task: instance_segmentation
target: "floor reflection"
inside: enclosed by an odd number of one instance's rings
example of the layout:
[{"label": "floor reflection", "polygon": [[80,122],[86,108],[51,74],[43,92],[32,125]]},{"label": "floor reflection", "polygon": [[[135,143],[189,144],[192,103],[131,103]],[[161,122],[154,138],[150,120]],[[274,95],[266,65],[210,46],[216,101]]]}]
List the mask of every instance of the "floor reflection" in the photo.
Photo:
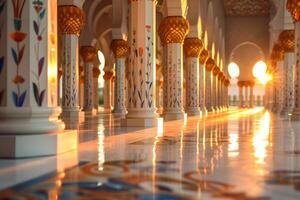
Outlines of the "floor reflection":
[{"label": "floor reflection", "polygon": [[[192,199],[234,199],[238,200],[259,199],[300,199],[300,178],[300,158],[297,153],[300,142],[299,137],[296,133],[300,127],[285,120],[274,116],[260,108],[248,110],[232,110],[226,113],[220,113],[201,118],[189,118],[185,121],[172,121],[162,124],[158,128],[140,129],[124,129],[119,126],[119,119],[113,115],[81,116],[79,128],[80,145],[76,159],[80,164],[61,166],[49,172],[21,183],[15,183],[16,186],[0,191],[0,198],[15,199],[111,199],[115,200],[126,199],[156,200],[165,199],[169,200]],[[1,162],[0,161],[0,179],[2,176]],[[14,166],[18,170],[18,163]],[[44,168],[48,165],[39,165]],[[28,163],[29,168],[33,165]]]}]

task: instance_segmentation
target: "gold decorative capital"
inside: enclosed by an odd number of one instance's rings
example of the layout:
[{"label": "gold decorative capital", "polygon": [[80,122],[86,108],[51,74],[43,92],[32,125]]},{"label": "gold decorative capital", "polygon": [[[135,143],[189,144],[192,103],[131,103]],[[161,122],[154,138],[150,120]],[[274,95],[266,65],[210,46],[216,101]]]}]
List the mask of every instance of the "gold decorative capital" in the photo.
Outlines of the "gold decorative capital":
[{"label": "gold decorative capital", "polygon": [[129,52],[129,47],[127,41],[126,41],[122,39],[116,39],[112,40],[111,44],[111,48],[116,58],[123,58],[127,56]]},{"label": "gold decorative capital", "polygon": [[203,42],[198,38],[186,38],[184,41],[184,46],[183,46],[185,54],[188,57],[196,57],[198,58],[200,54],[203,47]]},{"label": "gold decorative capital", "polygon": [[113,76],[113,72],[107,71],[106,71],[103,77],[105,81],[106,80],[111,80]]},{"label": "gold decorative capital", "polygon": [[220,71],[220,68],[219,67],[215,65],[215,66],[212,71],[213,71],[213,75],[215,76],[219,76],[218,75]]},{"label": "gold decorative capital", "polygon": [[81,46],[80,50],[80,54],[82,57],[85,63],[93,62],[94,60],[97,56],[97,49],[96,51],[95,47],[91,46]]},{"label": "gold decorative capital", "polygon": [[271,59],[274,61],[280,61],[284,59],[284,50],[282,46],[280,44],[276,43],[273,47],[271,55]]},{"label": "gold decorative capital", "polygon": [[221,81],[223,77],[223,72],[221,71],[219,71],[218,75],[218,79]]},{"label": "gold decorative capital", "polygon": [[285,30],[281,32],[278,39],[279,41],[279,45],[283,47],[284,52],[294,52],[295,44],[295,30]]},{"label": "gold decorative capital", "polygon": [[210,57],[209,57],[206,62],[206,70],[208,71],[212,71],[215,66],[215,61]]},{"label": "gold decorative capital", "polygon": [[99,68],[94,67],[93,70],[93,76],[94,78],[98,78],[101,73]]},{"label": "gold decorative capital", "polygon": [[209,56],[209,52],[205,49],[204,48],[200,54],[200,62],[201,64],[205,64]]},{"label": "gold decorative capital", "polygon": [[83,11],[79,8],[75,6],[71,6],[67,5],[69,6],[58,6],[58,27],[59,31],[63,34],[73,34],[79,36],[80,34],[80,32],[84,25],[85,21],[85,16]]},{"label": "gold decorative capital", "polygon": [[300,20],[300,1],[298,0],[287,0],[287,8],[289,12],[290,12],[292,17],[295,22],[299,22]]},{"label": "gold decorative capital", "polygon": [[184,40],[189,31],[189,24],[187,20],[181,16],[171,16],[164,18],[161,22],[159,26],[158,33],[162,42],[163,45],[171,43],[183,43]]}]

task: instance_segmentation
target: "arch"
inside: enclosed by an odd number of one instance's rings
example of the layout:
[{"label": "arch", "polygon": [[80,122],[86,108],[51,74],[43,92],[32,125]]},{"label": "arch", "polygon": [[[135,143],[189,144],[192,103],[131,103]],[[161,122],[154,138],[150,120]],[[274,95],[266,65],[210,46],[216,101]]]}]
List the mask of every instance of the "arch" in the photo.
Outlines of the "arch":
[{"label": "arch", "polygon": [[229,62],[235,62],[240,68],[240,73],[239,80],[246,81],[255,79],[254,78],[252,74],[252,70],[255,64],[260,60],[265,61],[264,53],[263,52],[261,48],[256,44],[252,42],[249,41],[238,44],[232,51],[231,50]]}]

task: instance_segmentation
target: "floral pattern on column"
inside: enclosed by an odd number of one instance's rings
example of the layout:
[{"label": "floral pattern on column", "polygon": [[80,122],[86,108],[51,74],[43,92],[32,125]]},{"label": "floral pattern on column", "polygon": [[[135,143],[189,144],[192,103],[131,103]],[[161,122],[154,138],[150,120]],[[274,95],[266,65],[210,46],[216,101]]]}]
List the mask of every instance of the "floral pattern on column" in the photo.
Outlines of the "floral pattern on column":
[{"label": "floral pattern on column", "polygon": [[[0,20],[1,18],[0,23],[0,42],[2,39],[2,35],[3,23],[4,23],[3,21],[4,17],[2,17],[2,14],[6,5],[6,0],[0,0]],[[5,57],[4,55],[0,55],[0,79],[1,77],[2,71],[4,67]],[[4,95],[5,89],[3,88],[2,90],[0,87],[0,107],[2,104],[2,100]]]},{"label": "floral pattern on column", "polygon": [[42,106],[46,90],[46,88],[42,90],[40,83],[40,78],[42,74],[44,66],[45,57],[39,54],[44,53],[40,51],[40,46],[43,39],[43,33],[44,35],[46,29],[46,25],[44,24],[48,23],[44,21],[45,14],[46,12],[46,8],[44,8],[44,4],[42,0],[35,0],[37,1],[33,1],[33,7],[35,11],[36,16],[36,20],[33,20],[33,27],[37,40],[34,49],[36,62],[37,64],[38,74],[37,74],[33,72],[34,77],[36,78],[36,82],[33,82],[33,92],[35,99],[36,102],[38,106]]},{"label": "floral pattern on column", "polygon": [[16,43],[16,46],[11,48],[11,54],[15,63],[16,69],[16,74],[13,80],[13,82],[15,85],[17,90],[16,91],[12,91],[12,95],[13,101],[16,107],[22,107],[26,97],[27,91],[28,90],[22,90],[21,86],[25,81],[24,77],[20,74],[19,70],[21,66],[24,53],[25,49],[25,44],[22,44],[25,39],[27,35],[27,34],[21,31],[22,27],[22,16],[23,10],[26,0],[12,0],[14,17],[13,22],[15,31],[10,34],[11,39]]},{"label": "floral pattern on column", "polygon": [[166,56],[164,66],[164,114],[179,114],[183,114],[183,80],[182,73],[183,75],[182,45],[186,36],[189,31],[189,24],[187,20],[181,16],[169,16],[162,20],[159,26],[158,33],[166,52]]}]

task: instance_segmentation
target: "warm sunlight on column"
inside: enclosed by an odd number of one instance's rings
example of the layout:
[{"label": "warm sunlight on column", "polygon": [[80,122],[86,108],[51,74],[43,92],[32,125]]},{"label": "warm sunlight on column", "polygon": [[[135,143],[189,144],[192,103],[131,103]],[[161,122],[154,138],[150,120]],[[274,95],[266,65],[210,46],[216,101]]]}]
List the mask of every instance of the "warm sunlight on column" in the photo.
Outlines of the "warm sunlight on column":
[{"label": "warm sunlight on column", "polygon": [[56,107],[57,105],[57,25],[56,27],[57,19],[57,0],[50,0],[52,1],[48,1],[48,7],[52,11],[48,13],[49,16],[48,21],[48,25],[49,29],[48,30],[48,106],[51,107]]}]

